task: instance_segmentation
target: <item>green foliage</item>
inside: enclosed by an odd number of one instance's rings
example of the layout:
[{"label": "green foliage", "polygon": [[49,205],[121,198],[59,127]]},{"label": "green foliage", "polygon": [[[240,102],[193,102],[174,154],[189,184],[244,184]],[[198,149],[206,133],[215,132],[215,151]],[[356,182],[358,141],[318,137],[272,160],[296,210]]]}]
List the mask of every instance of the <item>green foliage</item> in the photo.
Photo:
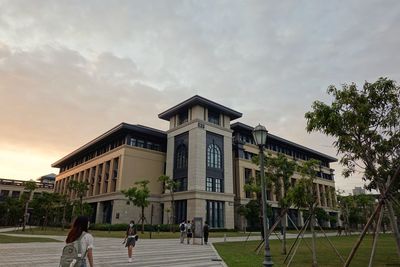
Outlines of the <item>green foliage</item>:
[{"label": "green foliage", "polygon": [[142,230],[142,234],[144,231],[144,220],[145,222],[144,210],[149,204],[150,203],[148,199],[150,195],[150,191],[147,185],[148,185],[149,181],[147,180],[143,180],[141,181],[135,182],[136,187],[132,187],[127,190],[123,190],[122,192],[129,200],[131,202],[136,206],[141,208],[141,214]]},{"label": "green foliage", "polygon": [[149,182],[148,180],[141,180],[143,181],[135,182],[135,185],[139,185],[136,187],[132,187],[127,190],[123,190],[122,192],[128,199],[131,202],[136,206],[139,207],[147,207],[149,204],[148,198],[150,195],[150,191],[147,186]]},{"label": "green foliage", "polygon": [[164,175],[163,175],[158,178],[159,182],[163,183],[164,189],[169,190],[171,192],[175,192],[179,187],[180,183],[176,181],[168,176]]},{"label": "green foliage", "polygon": [[259,227],[260,225],[260,209],[261,211],[260,202],[257,200],[250,200],[246,205],[242,205],[240,208],[241,215],[242,215],[246,218],[248,223],[248,227],[253,228]]},{"label": "green foliage", "polygon": [[28,193],[30,193],[37,189],[37,185],[35,181],[32,180],[24,182],[24,189],[28,191],[30,192]]},{"label": "green foliage", "polygon": [[280,208],[287,208],[291,206],[291,198],[287,196],[288,191],[291,186],[291,178],[295,171],[297,166],[296,162],[289,160],[284,154],[278,153],[277,157],[268,157],[267,164],[267,179],[274,183],[275,195],[277,196],[279,203]]},{"label": "green foliage", "polygon": [[[375,188],[382,189],[389,176],[394,176],[400,160],[400,89],[393,80],[382,78],[373,83],[366,82],[362,88],[358,88],[354,83],[350,85],[344,84],[340,90],[333,86],[328,87],[328,94],[334,97],[332,104],[326,104],[316,100],[312,106],[313,111],[305,113],[308,131],[318,131],[335,138],[334,145],[343,156],[340,162],[346,167],[343,173],[345,177],[352,175],[358,167],[364,170],[364,179],[370,181],[369,188]],[[399,182],[391,189],[395,191],[400,187]]]},{"label": "green foliage", "polygon": [[2,203],[0,205],[1,205],[1,209],[5,211],[5,213],[2,213],[1,220],[2,218],[3,225],[17,225],[19,221],[23,216],[24,212],[24,201],[17,198],[7,197],[6,197]]},{"label": "green foliage", "polygon": [[318,198],[316,191],[314,189],[314,181],[316,177],[317,172],[317,168],[319,165],[319,161],[312,159],[302,163],[302,165],[298,165],[297,170],[300,173],[301,177],[297,182],[294,187],[291,187],[288,193],[288,196],[291,202],[298,208],[309,208],[309,209],[314,207]]}]

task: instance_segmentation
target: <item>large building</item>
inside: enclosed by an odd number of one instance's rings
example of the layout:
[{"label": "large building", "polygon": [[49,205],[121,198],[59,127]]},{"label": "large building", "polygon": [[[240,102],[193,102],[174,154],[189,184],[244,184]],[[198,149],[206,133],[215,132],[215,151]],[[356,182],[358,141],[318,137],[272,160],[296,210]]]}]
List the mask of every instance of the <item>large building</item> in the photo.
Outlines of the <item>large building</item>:
[{"label": "large building", "polygon": [[[259,167],[251,162],[251,158],[258,150],[252,139],[252,127],[238,122],[231,124],[232,121],[242,117],[241,113],[197,95],[159,114],[159,118],[169,121],[169,128],[166,132],[144,126],[122,123],[51,165],[60,168],[56,181],[55,191],[75,197],[68,189],[67,185],[70,180],[86,181],[90,184],[84,200],[92,205],[94,211],[92,221],[99,223],[125,223],[132,219],[139,220],[139,209],[129,204],[121,191],[133,186],[135,182],[146,179],[150,181],[149,186],[151,192],[150,207],[146,209],[146,219],[155,223],[169,223],[171,196],[164,190],[157,177],[166,174],[179,182],[179,188],[175,194],[175,223],[196,217],[207,219],[213,228],[242,228],[245,224],[236,209],[250,200],[250,196],[244,192],[243,186],[250,177],[255,176]],[[320,160],[321,164],[318,178],[315,184],[321,196],[318,200],[320,206],[335,215],[335,197],[331,192],[334,187],[333,171],[328,165],[336,159],[273,135],[269,134],[266,152],[274,154],[280,152],[299,162],[312,158]],[[273,207],[277,206],[276,197],[269,193],[269,200]],[[294,209],[291,214],[298,216]],[[298,179],[297,173],[292,179]]]}]

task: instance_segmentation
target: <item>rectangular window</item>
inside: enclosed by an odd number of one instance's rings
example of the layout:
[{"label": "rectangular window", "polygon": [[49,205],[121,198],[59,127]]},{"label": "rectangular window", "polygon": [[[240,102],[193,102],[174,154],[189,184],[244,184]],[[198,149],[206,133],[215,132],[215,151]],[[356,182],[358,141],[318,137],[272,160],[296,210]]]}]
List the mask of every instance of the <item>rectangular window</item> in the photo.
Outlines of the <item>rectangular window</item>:
[{"label": "rectangular window", "polygon": [[[247,168],[245,168],[244,171],[245,172],[244,175],[244,180],[245,184],[249,184],[251,180],[252,174],[252,170]],[[247,198],[251,198],[251,192],[245,191],[245,197]]]},{"label": "rectangular window", "polygon": [[180,125],[188,121],[188,111],[185,111],[179,114],[178,115],[178,125]]},{"label": "rectangular window", "polygon": [[215,228],[224,228],[224,206],[225,202],[221,201],[215,201],[207,200],[206,203],[206,214],[207,220],[209,223],[210,227]]},{"label": "rectangular window", "polygon": [[136,138],[131,138],[130,141],[130,145],[132,146],[136,146],[136,140],[137,142]]},{"label": "rectangular window", "polygon": [[139,147],[144,148],[145,143],[144,140],[138,139],[137,141],[137,145],[135,146]]},{"label": "rectangular window", "polygon": [[176,191],[178,192],[181,191],[187,191],[188,184],[187,179],[188,178],[178,178],[180,179],[175,179],[173,180],[179,183],[179,185]]},{"label": "rectangular window", "polygon": [[220,193],[224,192],[223,185],[223,179],[208,177],[206,179],[206,191],[212,192],[216,192]]},{"label": "rectangular window", "polygon": [[187,219],[187,200],[176,200],[175,203],[175,221],[174,223],[178,224]]},{"label": "rectangular window", "polygon": [[208,122],[218,125],[220,125],[220,114],[216,112],[214,112],[210,110],[208,110]]},{"label": "rectangular window", "polygon": [[209,177],[207,177],[206,180],[206,191],[213,191],[213,179]]}]

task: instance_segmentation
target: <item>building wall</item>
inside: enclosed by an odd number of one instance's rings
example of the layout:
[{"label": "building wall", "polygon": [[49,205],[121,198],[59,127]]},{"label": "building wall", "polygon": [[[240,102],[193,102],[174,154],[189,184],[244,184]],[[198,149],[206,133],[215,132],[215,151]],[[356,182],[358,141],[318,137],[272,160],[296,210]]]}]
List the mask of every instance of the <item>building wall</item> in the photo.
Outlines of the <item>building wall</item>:
[{"label": "building wall", "polygon": [[[232,147],[232,132],[230,129],[230,119],[226,115],[223,120],[221,114],[220,121],[220,125],[216,125],[203,120],[205,115],[207,118],[208,111],[199,106],[191,108],[192,120],[173,128],[168,131],[166,170],[168,176],[173,177],[174,159],[174,137],[188,132],[189,136],[188,147],[188,190],[184,192],[179,192],[175,193],[175,200],[187,200],[187,219],[191,219],[195,217],[202,217],[206,219],[206,200],[224,201],[224,228],[234,228],[234,205],[233,182]],[[207,132],[218,134],[223,138],[224,193],[206,192],[206,144]],[[164,204],[164,223],[168,222],[166,210],[170,208],[170,196],[166,194],[162,197]]]},{"label": "building wall", "polygon": [[[162,191],[162,185],[158,181],[158,177],[164,174],[165,153],[138,147],[132,147],[127,145],[123,145],[102,155],[99,157],[61,173],[56,178],[56,193],[68,194],[73,199],[77,198],[73,193],[69,192],[67,185],[70,180],[89,181],[89,189],[83,201],[94,204],[96,208],[96,223],[104,223],[102,206],[106,203],[111,203],[112,207],[111,223],[125,223],[132,219],[137,220],[140,216],[140,208],[135,207],[131,204],[127,205],[127,198],[120,192],[134,186],[136,182],[147,179],[151,182],[148,185],[152,195],[151,199],[153,206],[153,223],[161,223],[161,215],[159,201],[159,197]],[[118,159],[118,166],[116,180],[112,180],[112,173],[116,159]],[[110,162],[110,167],[109,182],[105,183],[106,177],[105,163]],[[151,205],[144,210],[150,224],[150,219]],[[115,188],[111,185],[115,181]],[[99,165],[104,165],[101,169]]]},{"label": "building wall", "polygon": [[[259,171],[259,167],[250,160],[241,158],[234,158],[234,165],[233,169],[236,170],[235,177],[235,191],[236,195],[235,200],[236,211],[240,205],[246,205],[251,198],[246,198],[244,189],[245,181],[245,169],[250,169],[253,177],[255,177],[257,171]],[[335,191],[335,182],[332,180],[328,180],[320,178],[316,178],[314,181],[318,193],[318,206],[323,208],[327,212],[338,212],[336,206],[337,205],[336,196],[333,192]],[[236,215],[235,222],[235,227],[239,229],[243,229],[245,225],[245,220],[238,215]],[[268,203],[272,205],[272,207],[278,207],[277,197],[272,191],[268,199]],[[254,145],[245,143],[244,147],[245,151],[252,152],[250,153],[258,154],[258,148]],[[330,174],[332,169],[322,166],[320,171]],[[266,150],[265,153],[273,156],[277,155],[276,151]],[[301,177],[299,173],[295,173],[292,178],[296,179],[300,179]],[[297,163],[301,164],[304,160],[298,160]]]}]

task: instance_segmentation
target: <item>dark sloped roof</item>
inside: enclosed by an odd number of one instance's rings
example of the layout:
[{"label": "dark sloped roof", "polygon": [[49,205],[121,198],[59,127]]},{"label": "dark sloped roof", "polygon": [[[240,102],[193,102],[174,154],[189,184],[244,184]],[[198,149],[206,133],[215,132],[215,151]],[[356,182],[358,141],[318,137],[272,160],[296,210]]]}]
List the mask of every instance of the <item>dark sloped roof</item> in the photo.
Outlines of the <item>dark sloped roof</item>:
[{"label": "dark sloped roof", "polygon": [[[328,155],[322,153],[293,142],[277,136],[269,133],[268,132],[267,137],[281,142],[292,146],[310,153],[317,155],[326,159],[330,161],[331,162],[337,162],[337,159]],[[253,129],[255,128],[240,122],[236,122],[236,123],[231,124],[231,129],[235,131],[236,130],[253,131]]]},{"label": "dark sloped roof", "polygon": [[168,135],[164,131],[145,126],[141,125],[134,125],[122,122],[116,126],[84,145],[67,155],[62,158],[51,165],[53,167],[60,167],[61,164],[66,161],[73,157],[85,152],[89,150],[96,145],[102,142],[106,139],[121,132],[128,131],[132,131],[146,135],[149,135],[157,138],[166,139]]},{"label": "dark sloped roof", "polygon": [[192,97],[159,114],[158,117],[165,120],[168,120],[173,116],[179,113],[184,110],[194,106],[197,105],[201,105],[218,111],[228,116],[233,120],[242,117],[242,113],[239,112],[222,105],[207,99],[198,95],[196,95]]}]

